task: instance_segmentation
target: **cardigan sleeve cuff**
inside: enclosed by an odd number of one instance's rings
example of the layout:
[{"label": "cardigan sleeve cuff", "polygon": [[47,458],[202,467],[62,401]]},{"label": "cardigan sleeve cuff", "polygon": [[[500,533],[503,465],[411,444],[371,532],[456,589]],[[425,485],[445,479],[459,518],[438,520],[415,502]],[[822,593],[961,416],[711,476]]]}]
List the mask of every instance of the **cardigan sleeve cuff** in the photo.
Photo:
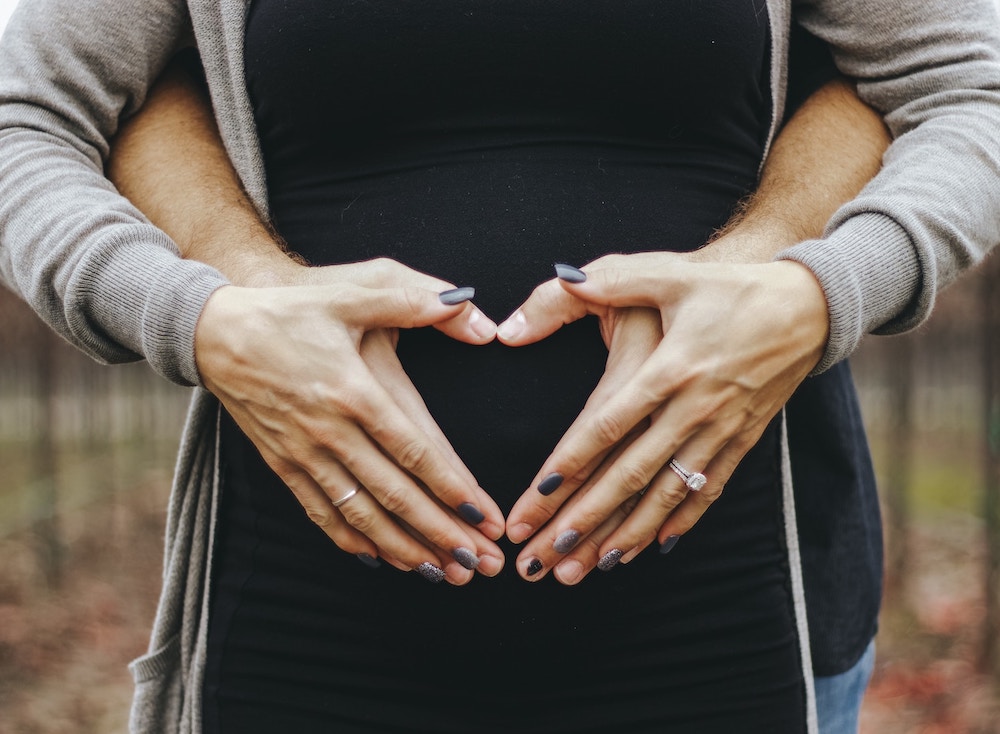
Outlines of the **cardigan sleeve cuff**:
[{"label": "cardigan sleeve cuff", "polygon": [[865,334],[872,332],[891,333],[903,330],[919,323],[929,310],[931,305],[918,302],[921,281],[920,264],[908,233],[893,219],[883,214],[868,212],[850,218],[828,233],[824,239],[806,241],[778,253],[774,259],[796,261],[811,269],[820,284],[827,300],[831,329],[825,352],[812,374],[821,373],[852,354]]},{"label": "cardigan sleeve cuff", "polygon": [[173,244],[163,233],[147,225],[123,226],[97,254],[76,268],[68,292],[74,296],[65,303],[69,328],[74,336],[98,352],[119,360],[142,357],[162,376],[181,385],[201,385],[194,354],[195,327],[206,302],[215,290],[229,283],[223,275],[209,266],[179,257]]}]

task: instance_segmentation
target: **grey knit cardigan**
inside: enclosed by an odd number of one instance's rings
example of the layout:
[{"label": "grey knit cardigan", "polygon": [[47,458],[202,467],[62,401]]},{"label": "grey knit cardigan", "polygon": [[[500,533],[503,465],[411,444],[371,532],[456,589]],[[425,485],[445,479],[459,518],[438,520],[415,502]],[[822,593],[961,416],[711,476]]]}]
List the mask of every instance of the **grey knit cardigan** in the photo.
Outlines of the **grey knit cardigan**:
[{"label": "grey knit cardigan", "polygon": [[[163,376],[182,384],[200,384],[193,353],[193,330],[206,298],[227,281],[213,268],[180,258],[175,245],[118,194],[102,173],[110,141],[122,119],[140,107],[152,82],[178,47],[194,38],[203,59],[219,126],[235,168],[262,216],[267,214],[266,182],[243,72],[244,0],[21,0],[0,45],[0,277],[64,337],[100,361],[115,362],[144,358]],[[858,80],[861,97],[884,113],[895,138],[879,176],[852,202],[836,213],[823,238],[802,243],[779,255],[805,263],[820,278],[830,306],[831,336],[820,370],[851,354],[865,332],[894,332],[913,327],[929,314],[936,291],[978,260],[1000,239],[1000,25],[993,0],[767,0],[772,42],[773,120],[782,119],[790,13],[833,47],[839,68]],[[130,725],[135,732],[196,732],[201,730],[201,684],[204,671],[210,554],[217,500],[217,402],[200,388],[195,394],[182,442],[168,518],[163,591],[148,654],[132,665],[137,688]]]}]

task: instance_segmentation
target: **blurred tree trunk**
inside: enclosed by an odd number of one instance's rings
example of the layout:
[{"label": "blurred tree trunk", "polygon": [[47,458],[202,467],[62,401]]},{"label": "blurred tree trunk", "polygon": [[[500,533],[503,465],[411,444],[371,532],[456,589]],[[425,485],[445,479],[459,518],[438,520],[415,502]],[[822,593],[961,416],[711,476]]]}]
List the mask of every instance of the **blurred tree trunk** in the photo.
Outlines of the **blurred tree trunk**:
[{"label": "blurred tree trunk", "polygon": [[39,408],[39,419],[31,449],[33,473],[38,494],[34,500],[38,521],[35,529],[40,566],[47,583],[54,588],[61,580],[63,549],[57,515],[58,493],[56,470],[56,388],[55,337],[46,329],[40,327],[32,330],[32,360],[35,366],[36,380],[35,384],[37,404]]},{"label": "blurred tree trunk", "polygon": [[983,371],[984,439],[982,445],[984,488],[983,503],[987,554],[986,559],[984,639],[981,664],[984,671],[992,673],[1000,686],[1000,258],[992,257],[981,272],[981,306]]},{"label": "blurred tree trunk", "polygon": [[892,338],[886,366],[890,373],[887,381],[890,393],[890,413],[884,493],[886,505],[888,535],[886,589],[886,597],[898,603],[903,603],[909,569],[909,536],[911,513],[909,493],[911,484],[913,453],[913,400],[914,382],[913,369],[915,349],[912,334]]}]

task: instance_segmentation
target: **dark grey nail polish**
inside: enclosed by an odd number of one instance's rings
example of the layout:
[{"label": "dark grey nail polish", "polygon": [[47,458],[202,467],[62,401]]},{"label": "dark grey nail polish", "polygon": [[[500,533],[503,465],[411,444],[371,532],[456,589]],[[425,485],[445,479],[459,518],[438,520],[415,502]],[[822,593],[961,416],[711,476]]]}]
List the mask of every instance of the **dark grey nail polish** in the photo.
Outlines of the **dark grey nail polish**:
[{"label": "dark grey nail polish", "polygon": [[559,535],[553,544],[553,550],[562,554],[567,553],[574,548],[580,539],[580,533],[574,529],[570,529],[565,531]]},{"label": "dark grey nail polish", "polygon": [[376,558],[366,553],[359,553],[355,555],[361,563],[371,568],[379,568],[381,565],[380,561]]},{"label": "dark grey nail polish", "polygon": [[533,576],[542,570],[543,566],[542,562],[537,559],[532,559],[529,563],[527,570],[527,576]]},{"label": "dark grey nail polish", "polygon": [[465,568],[469,570],[475,570],[478,566],[480,562],[479,558],[472,550],[463,547],[459,547],[452,552],[453,557]]},{"label": "dark grey nail polish", "polygon": [[664,555],[668,553],[673,549],[680,537],[679,535],[672,535],[667,538],[661,545],[659,550],[660,554]]},{"label": "dark grey nail polish", "polygon": [[440,583],[445,577],[445,572],[437,566],[429,562],[424,562],[415,568],[415,569],[419,574],[432,583]]},{"label": "dark grey nail polish", "polygon": [[611,549],[598,561],[597,568],[602,571],[609,571],[617,566],[624,554],[622,550],[618,549]]},{"label": "dark grey nail polish", "polygon": [[587,275],[580,269],[564,263],[556,263],[554,266],[558,278],[571,283],[584,283],[587,279]]},{"label": "dark grey nail polish", "polygon": [[482,522],[485,518],[484,514],[472,503],[467,502],[459,505],[456,509],[460,516],[467,522],[473,525],[477,525]]},{"label": "dark grey nail polish", "polygon": [[560,487],[564,480],[563,474],[555,473],[551,473],[542,480],[541,480],[537,486],[538,492],[544,496],[550,495]]},{"label": "dark grey nail polish", "polygon": [[439,297],[440,301],[445,305],[455,305],[472,300],[475,296],[475,288],[471,287],[460,287],[440,292]]}]

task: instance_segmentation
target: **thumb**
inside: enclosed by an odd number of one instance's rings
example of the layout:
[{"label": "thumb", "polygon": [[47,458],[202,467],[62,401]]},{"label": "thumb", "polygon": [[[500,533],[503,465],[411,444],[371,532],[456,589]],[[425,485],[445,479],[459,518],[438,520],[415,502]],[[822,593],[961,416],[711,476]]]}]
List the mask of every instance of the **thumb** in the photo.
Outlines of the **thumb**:
[{"label": "thumb", "polygon": [[618,265],[591,265],[585,271],[569,265],[559,264],[557,268],[557,283],[568,293],[590,304],[591,311],[596,306],[629,307],[659,307],[663,302],[670,288],[677,284],[679,273],[666,271],[661,267],[622,267]]},{"label": "thumb", "polygon": [[559,286],[556,280],[550,280],[538,286],[521,306],[497,327],[497,337],[503,343],[509,346],[522,346],[536,342],[552,334],[565,324],[578,320],[591,312],[587,304]]}]

